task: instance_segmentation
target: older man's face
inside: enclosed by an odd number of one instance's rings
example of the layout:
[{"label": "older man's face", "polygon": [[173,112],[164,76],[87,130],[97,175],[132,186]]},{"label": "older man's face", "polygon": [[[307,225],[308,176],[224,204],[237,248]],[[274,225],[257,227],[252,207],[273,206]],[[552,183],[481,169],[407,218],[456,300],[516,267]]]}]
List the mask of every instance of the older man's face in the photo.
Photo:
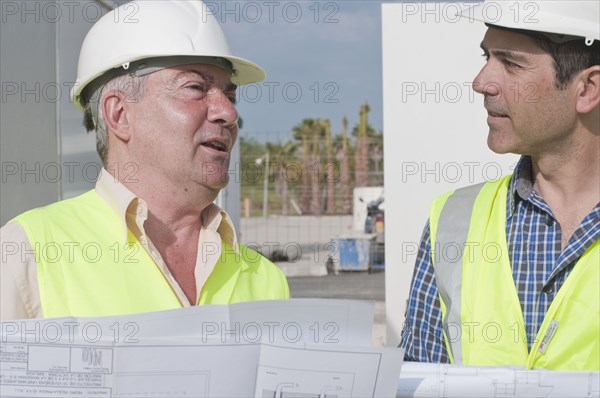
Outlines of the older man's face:
[{"label": "older man's face", "polygon": [[135,132],[130,143],[132,154],[141,163],[138,167],[145,167],[154,174],[166,178],[184,191],[197,191],[201,186],[217,192],[227,184],[230,154],[238,134],[238,114],[235,108],[236,88],[230,81],[229,73],[214,65],[195,64],[164,69],[148,76],[143,94],[139,102],[131,104],[130,121]]}]

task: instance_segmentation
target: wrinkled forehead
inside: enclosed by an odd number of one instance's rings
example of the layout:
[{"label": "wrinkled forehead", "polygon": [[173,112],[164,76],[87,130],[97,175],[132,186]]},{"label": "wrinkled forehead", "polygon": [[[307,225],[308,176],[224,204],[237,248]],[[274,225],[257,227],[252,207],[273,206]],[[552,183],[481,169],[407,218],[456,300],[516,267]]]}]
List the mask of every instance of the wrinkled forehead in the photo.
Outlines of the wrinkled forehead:
[{"label": "wrinkled forehead", "polygon": [[509,51],[523,53],[539,55],[544,54],[548,54],[532,36],[522,32],[510,29],[489,25],[481,43],[481,48],[488,51],[497,50]]},{"label": "wrinkled forehead", "polygon": [[217,66],[209,64],[192,64],[188,65],[180,65],[162,69],[151,75],[154,78],[164,84],[173,85],[183,84],[191,80],[198,81],[213,86],[217,86],[226,91],[235,91],[237,87],[231,80],[232,75],[227,71]]},{"label": "wrinkled forehead", "polygon": [[102,91],[105,85],[110,84],[117,78],[124,75],[128,75],[135,79],[145,78],[149,89],[158,84],[164,87],[174,87],[180,79],[191,76],[213,86],[217,86],[226,92],[234,92],[238,87],[230,81],[233,75],[233,69],[230,62],[224,58],[214,57],[163,57],[142,60],[129,64],[125,64],[120,68],[106,74],[87,86],[82,95],[86,103],[89,103],[94,123],[98,118],[98,107]]}]

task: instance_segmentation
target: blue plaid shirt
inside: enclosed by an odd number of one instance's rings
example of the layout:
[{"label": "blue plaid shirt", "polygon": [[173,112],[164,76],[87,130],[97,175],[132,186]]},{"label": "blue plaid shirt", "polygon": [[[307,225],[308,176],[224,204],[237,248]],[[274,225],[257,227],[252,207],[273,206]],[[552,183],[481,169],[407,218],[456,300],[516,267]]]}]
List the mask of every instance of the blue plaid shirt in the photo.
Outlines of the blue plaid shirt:
[{"label": "blue plaid shirt", "polygon": [[[520,160],[510,181],[507,199],[507,219],[506,230],[508,247],[513,276],[523,312],[529,349],[553,299],[579,258],[600,236],[600,203],[585,217],[570,239],[566,248],[561,250],[561,229],[551,210],[542,198],[533,188],[531,174],[531,158],[524,155]],[[406,349],[405,360],[423,362],[450,363],[442,332],[442,316],[437,288],[430,256],[430,229],[428,221],[423,233],[417,258],[400,346]]]}]

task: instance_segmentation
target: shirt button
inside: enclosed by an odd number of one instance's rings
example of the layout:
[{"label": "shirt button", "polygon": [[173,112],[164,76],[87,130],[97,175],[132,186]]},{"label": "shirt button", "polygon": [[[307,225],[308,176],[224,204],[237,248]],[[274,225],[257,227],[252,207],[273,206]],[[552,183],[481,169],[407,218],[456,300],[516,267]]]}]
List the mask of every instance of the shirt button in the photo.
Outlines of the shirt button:
[{"label": "shirt button", "polygon": [[552,294],[554,292],[554,288],[553,285],[546,285],[542,290],[543,293],[546,294]]},{"label": "shirt button", "polygon": [[548,227],[552,226],[554,222],[552,218],[550,217],[548,217],[545,222],[545,223]]}]

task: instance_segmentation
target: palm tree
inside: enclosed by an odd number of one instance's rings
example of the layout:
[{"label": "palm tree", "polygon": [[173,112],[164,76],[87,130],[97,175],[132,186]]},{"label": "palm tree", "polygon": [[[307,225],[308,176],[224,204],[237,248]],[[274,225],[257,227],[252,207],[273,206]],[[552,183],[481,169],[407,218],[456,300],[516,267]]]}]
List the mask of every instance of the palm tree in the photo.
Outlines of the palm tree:
[{"label": "palm tree", "polygon": [[343,128],[341,138],[337,144],[336,157],[340,165],[340,183],[342,203],[342,210],[343,214],[351,214],[352,210],[352,203],[350,169],[349,161],[350,155],[349,150],[347,133],[348,129],[348,120],[345,115],[342,120],[342,124]]},{"label": "palm tree", "polygon": [[321,173],[322,169],[321,164],[321,144],[325,135],[324,122],[318,118],[313,125],[312,136],[311,157],[310,155],[311,169],[311,189],[310,210],[311,214],[320,215],[322,210],[321,201]]},{"label": "palm tree", "polygon": [[284,144],[276,143],[278,144],[267,143],[267,149],[270,155],[271,166],[269,170],[270,175],[274,175],[275,179],[275,191],[282,199],[282,206],[281,215],[287,215],[289,210],[288,204],[289,202],[289,186],[290,178],[294,178],[294,176],[288,176],[288,170],[293,158],[294,153],[297,147],[297,144],[290,140]]},{"label": "palm tree", "polygon": [[314,119],[304,119],[302,122],[293,128],[293,138],[301,142],[302,148],[302,159],[300,167],[302,174],[302,181],[300,191],[300,206],[303,212],[305,212],[309,209],[310,203],[310,187],[311,177],[309,171],[310,156],[309,147],[309,138],[311,137],[314,126]]},{"label": "palm tree", "polygon": [[368,186],[368,139],[367,135],[368,119],[368,113],[370,110],[369,104],[365,102],[360,109],[359,115],[360,119],[357,132],[357,139],[355,153],[355,187],[361,187]]},{"label": "palm tree", "polygon": [[383,185],[383,134],[380,132],[375,132],[372,128],[368,127],[369,145],[369,155],[370,160],[373,165],[373,169],[372,176],[375,181],[371,181],[372,183],[375,182],[375,185]]},{"label": "palm tree", "polygon": [[335,201],[335,184],[337,177],[336,169],[333,157],[333,146],[331,134],[331,126],[330,121],[327,119],[323,121],[324,132],[327,152],[327,163],[325,169],[325,178],[327,189],[326,213],[329,215],[334,215],[336,210]]}]

